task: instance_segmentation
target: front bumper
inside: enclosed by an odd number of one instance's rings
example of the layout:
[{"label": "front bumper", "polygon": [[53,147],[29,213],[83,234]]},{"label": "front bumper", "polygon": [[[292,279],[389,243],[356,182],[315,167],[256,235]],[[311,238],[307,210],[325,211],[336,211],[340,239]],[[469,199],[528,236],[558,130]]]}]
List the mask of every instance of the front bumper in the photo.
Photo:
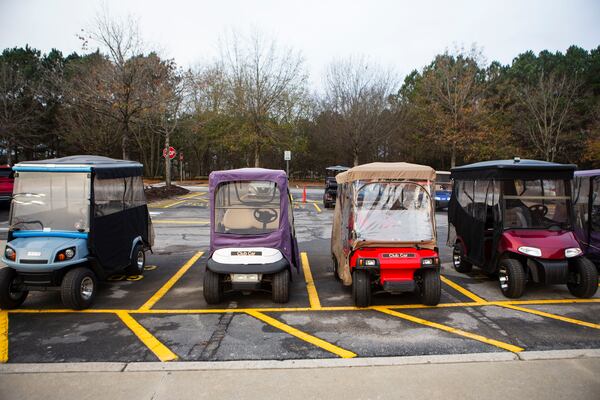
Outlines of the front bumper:
[{"label": "front bumper", "polygon": [[210,258],[207,262],[207,268],[213,272],[221,274],[273,274],[282,271],[290,266],[287,260],[284,258],[272,263],[262,264],[226,264],[217,262]]}]

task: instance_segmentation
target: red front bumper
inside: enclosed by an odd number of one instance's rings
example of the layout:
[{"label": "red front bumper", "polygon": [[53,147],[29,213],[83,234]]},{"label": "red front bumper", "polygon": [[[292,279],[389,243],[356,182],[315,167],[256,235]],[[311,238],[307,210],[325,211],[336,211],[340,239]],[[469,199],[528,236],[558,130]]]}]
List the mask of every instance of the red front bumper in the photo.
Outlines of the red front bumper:
[{"label": "red front bumper", "polygon": [[[413,281],[415,271],[424,268],[440,268],[439,257],[436,251],[428,249],[418,249],[414,248],[363,248],[355,251],[352,255],[350,261],[351,268],[363,268],[371,270],[379,274],[379,282],[382,286],[387,282],[400,282]],[[377,265],[360,265],[361,260],[370,260],[373,259],[377,260]],[[432,264],[423,265],[423,259],[433,259]],[[365,261],[361,262],[365,264]]]}]

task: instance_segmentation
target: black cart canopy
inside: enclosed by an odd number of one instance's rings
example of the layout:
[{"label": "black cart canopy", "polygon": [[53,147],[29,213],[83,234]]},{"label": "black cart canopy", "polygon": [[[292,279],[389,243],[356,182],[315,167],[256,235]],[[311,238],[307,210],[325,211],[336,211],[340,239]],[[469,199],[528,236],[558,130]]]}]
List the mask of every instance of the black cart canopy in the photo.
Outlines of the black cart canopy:
[{"label": "black cart canopy", "polygon": [[52,159],[23,162],[15,165],[15,171],[54,172],[94,172],[98,179],[110,179],[140,176],[143,174],[143,165],[134,161],[114,159],[102,156],[88,155],[77,155]]},{"label": "black cart canopy", "polygon": [[562,164],[543,161],[516,158],[511,160],[495,160],[475,163],[453,168],[451,170],[451,178],[465,180],[488,180],[492,179],[501,180],[508,180],[519,179],[523,180],[542,179],[572,179],[577,166],[573,164]]}]

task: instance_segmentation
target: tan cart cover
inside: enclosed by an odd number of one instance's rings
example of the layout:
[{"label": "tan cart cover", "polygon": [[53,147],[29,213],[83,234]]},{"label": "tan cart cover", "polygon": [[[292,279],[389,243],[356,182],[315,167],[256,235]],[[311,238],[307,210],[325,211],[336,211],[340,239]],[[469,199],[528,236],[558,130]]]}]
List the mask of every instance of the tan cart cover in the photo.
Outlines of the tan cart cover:
[{"label": "tan cart cover", "polygon": [[[421,165],[401,162],[395,163],[386,163],[379,162],[358,166],[337,175],[338,190],[332,228],[331,245],[331,250],[334,261],[339,267],[338,274],[344,285],[352,285],[352,279],[349,263],[349,254],[345,254],[343,241],[351,239],[345,237],[350,211],[352,209],[355,192],[354,182],[360,181],[361,185],[369,182],[386,181],[412,181],[418,183],[427,182],[426,186],[431,202],[431,183],[435,181],[436,174],[433,168]],[[390,241],[374,240],[352,240],[348,247],[352,251],[360,247],[398,247],[418,245],[423,248],[434,248],[437,242],[435,232],[435,217],[428,219],[432,233],[428,240],[412,241],[394,240]],[[435,209],[432,203],[431,210]]]}]

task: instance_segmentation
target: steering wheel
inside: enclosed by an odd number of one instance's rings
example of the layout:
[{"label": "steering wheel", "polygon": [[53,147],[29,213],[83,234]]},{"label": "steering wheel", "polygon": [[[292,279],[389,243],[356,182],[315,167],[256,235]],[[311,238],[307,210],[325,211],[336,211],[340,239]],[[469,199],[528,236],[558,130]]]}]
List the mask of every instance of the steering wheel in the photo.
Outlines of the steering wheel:
[{"label": "steering wheel", "polygon": [[537,214],[542,216],[542,217],[546,215],[548,212],[548,207],[544,205],[540,204],[536,204],[529,207],[528,208],[532,214]]},{"label": "steering wheel", "polygon": [[255,209],[253,213],[253,215],[255,219],[263,224],[263,229],[266,229],[267,224],[271,223],[277,219],[278,215],[277,211],[274,209]]}]

